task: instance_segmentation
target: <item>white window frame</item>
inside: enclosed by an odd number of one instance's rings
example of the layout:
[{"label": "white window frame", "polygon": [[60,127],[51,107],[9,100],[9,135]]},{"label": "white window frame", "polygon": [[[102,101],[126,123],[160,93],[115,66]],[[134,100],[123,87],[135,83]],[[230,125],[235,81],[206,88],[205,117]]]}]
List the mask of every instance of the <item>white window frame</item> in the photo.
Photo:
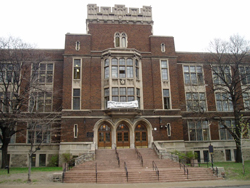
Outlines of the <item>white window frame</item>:
[{"label": "white window frame", "polygon": [[[210,128],[209,123],[208,121],[202,120],[198,120],[196,121],[187,121],[188,131],[188,135],[189,141],[208,141],[211,140]],[[191,130],[195,130],[195,139],[193,140],[191,140],[191,135],[190,137]],[[204,133],[205,131],[203,130],[207,130],[208,135],[209,134],[207,139],[205,140],[204,139]],[[200,140],[198,140],[198,134],[200,134],[196,131],[201,130],[201,133],[200,133],[202,137],[202,139]],[[194,128],[190,128],[190,123],[194,123],[195,127]],[[208,128],[204,128],[203,126],[203,122],[208,122],[206,123],[207,127]],[[201,125],[201,128],[197,128],[197,125],[199,121]]]},{"label": "white window frame", "polygon": [[73,130],[74,136],[74,138],[78,138],[78,124],[74,124]]},{"label": "white window frame", "polygon": [[[160,62],[161,76],[162,81],[169,81],[169,75],[170,77],[169,72],[169,63],[168,59],[161,59]],[[164,77],[163,79],[163,74],[164,76],[163,69],[164,71],[167,75],[167,78]],[[166,62],[166,68],[163,64],[163,62]]]},{"label": "white window frame", "polygon": [[[204,85],[204,77],[203,66],[201,65],[195,65],[189,64],[187,65],[183,65],[183,73],[184,83],[185,85],[189,85],[191,86],[195,85],[199,86],[200,85]],[[186,75],[188,75],[188,81],[190,82],[186,83]],[[195,78],[196,79],[192,80],[193,76],[191,75],[195,75]],[[184,71],[186,70],[185,67],[188,67],[188,71]],[[194,67],[194,71],[191,70],[191,67]],[[201,72],[200,73],[198,67],[201,68]],[[193,82],[194,80],[195,80],[195,82]]]},{"label": "white window frame", "polygon": [[117,48],[127,48],[128,44],[128,38],[126,33],[124,32],[121,33],[117,32],[114,34],[114,47]]}]

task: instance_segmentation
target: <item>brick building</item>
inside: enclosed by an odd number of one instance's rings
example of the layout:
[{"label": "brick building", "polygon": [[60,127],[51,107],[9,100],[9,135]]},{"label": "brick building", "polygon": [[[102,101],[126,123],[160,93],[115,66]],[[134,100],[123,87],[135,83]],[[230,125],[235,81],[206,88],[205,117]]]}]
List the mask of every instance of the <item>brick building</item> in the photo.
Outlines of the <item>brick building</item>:
[{"label": "brick building", "polygon": [[[216,117],[219,110],[216,104],[216,97],[210,86],[213,84],[212,74],[204,63],[204,56],[210,55],[205,53],[175,52],[174,37],[168,36],[153,36],[152,8],[146,5],[141,8],[127,8],[123,5],[116,5],[112,7],[98,7],[91,3],[88,7],[88,15],[86,21],[87,34],[75,34],[67,33],[65,37],[65,50],[46,50],[54,56],[45,63],[53,65],[53,80],[52,84],[53,96],[52,108],[55,109],[55,105],[62,106],[61,115],[61,130],[60,143],[53,143],[43,144],[41,148],[34,156],[33,161],[35,166],[47,165],[52,155],[69,152],[75,157],[83,155],[93,158],[95,149],[106,148],[116,148],[155,147],[164,153],[175,150],[196,152],[200,159],[209,160],[208,147],[211,143],[214,147],[214,158],[219,161],[234,161],[235,144],[228,132],[221,128],[219,121],[212,121],[211,116]],[[27,153],[28,145],[26,140],[21,143],[16,142],[9,145],[10,166],[27,166]],[[230,123],[233,118],[232,112],[222,112],[218,116],[224,116],[225,121]],[[196,103],[193,98],[196,94],[203,112],[193,110],[188,104],[194,107]],[[250,152],[249,145],[243,152]],[[50,135],[52,141],[57,135]],[[250,115],[246,110],[245,115]]]}]

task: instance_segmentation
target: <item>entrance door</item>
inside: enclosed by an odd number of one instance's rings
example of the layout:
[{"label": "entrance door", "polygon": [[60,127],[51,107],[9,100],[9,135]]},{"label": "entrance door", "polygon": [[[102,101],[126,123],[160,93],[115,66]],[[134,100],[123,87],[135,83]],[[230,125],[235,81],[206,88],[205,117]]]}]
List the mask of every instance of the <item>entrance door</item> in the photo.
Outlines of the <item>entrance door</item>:
[{"label": "entrance door", "polygon": [[124,124],[120,124],[117,128],[117,148],[129,148],[130,146],[129,131],[128,127],[126,127],[128,126]]},{"label": "entrance door", "polygon": [[105,125],[101,125],[98,130],[98,147],[101,148],[111,148],[111,129],[108,125],[104,124]]},{"label": "entrance door", "polygon": [[145,125],[138,124],[135,129],[135,146],[141,148],[146,148],[148,147],[147,134],[147,130]]}]

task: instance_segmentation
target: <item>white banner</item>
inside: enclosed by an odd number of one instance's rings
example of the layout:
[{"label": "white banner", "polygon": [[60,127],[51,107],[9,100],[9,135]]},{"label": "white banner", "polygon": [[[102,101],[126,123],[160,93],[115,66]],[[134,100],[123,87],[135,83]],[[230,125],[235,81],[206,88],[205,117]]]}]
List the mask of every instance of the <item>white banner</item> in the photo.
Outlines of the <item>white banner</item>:
[{"label": "white banner", "polygon": [[122,102],[108,101],[108,103],[107,108],[111,108],[109,109],[116,108],[138,108],[138,102],[137,100],[135,101],[126,102]]}]

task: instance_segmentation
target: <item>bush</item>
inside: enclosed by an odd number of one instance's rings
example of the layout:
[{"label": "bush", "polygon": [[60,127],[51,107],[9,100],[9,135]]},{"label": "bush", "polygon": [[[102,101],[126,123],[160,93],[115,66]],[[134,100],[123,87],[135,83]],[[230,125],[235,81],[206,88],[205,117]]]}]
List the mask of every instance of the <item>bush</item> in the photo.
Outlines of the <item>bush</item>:
[{"label": "bush", "polygon": [[58,166],[59,156],[57,155],[53,155],[49,160],[48,168],[49,167],[57,167]]},{"label": "bush", "polygon": [[61,154],[61,156],[62,162],[66,163],[70,163],[72,159],[72,155],[69,153],[65,153]]}]

